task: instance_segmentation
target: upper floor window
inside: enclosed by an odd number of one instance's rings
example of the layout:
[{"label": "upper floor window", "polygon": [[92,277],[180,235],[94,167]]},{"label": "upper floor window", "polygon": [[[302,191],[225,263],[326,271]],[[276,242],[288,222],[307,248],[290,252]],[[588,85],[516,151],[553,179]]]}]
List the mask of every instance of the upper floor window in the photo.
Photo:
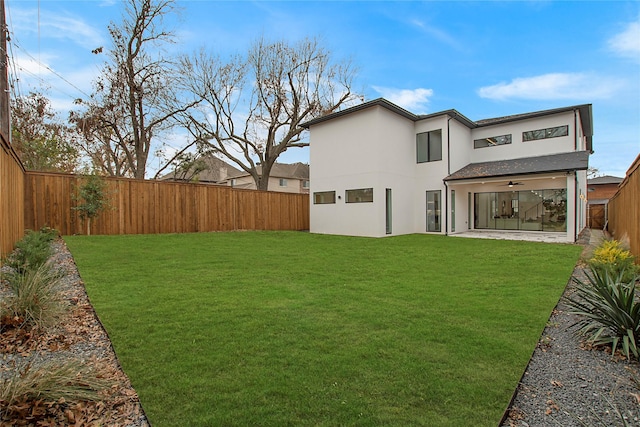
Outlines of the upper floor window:
[{"label": "upper floor window", "polygon": [[326,191],[322,192],[314,192],[313,196],[314,204],[335,204],[335,191]]},{"label": "upper floor window", "polygon": [[522,137],[524,141],[529,141],[543,139],[559,137],[566,136],[568,135],[568,124],[563,126],[553,127],[549,128],[530,131],[523,132]]},{"label": "upper floor window", "polygon": [[474,148],[478,148],[489,147],[500,145],[511,144],[512,142],[512,134],[496,136],[486,138],[478,139],[474,140]]},{"label": "upper floor window", "polygon": [[279,180],[279,186],[282,187],[287,187],[287,179],[281,178]]},{"label": "upper floor window", "polygon": [[358,203],[373,202],[373,188],[363,188],[365,189],[360,189],[346,190],[346,203]]},{"label": "upper floor window", "polygon": [[417,134],[416,141],[417,163],[429,162],[442,160],[442,129]]},{"label": "upper floor window", "polygon": [[236,179],[230,179],[230,181],[229,182],[231,187],[234,187],[236,184]]},{"label": "upper floor window", "polygon": [[304,180],[302,184],[303,188],[308,189],[309,187],[309,180]]}]

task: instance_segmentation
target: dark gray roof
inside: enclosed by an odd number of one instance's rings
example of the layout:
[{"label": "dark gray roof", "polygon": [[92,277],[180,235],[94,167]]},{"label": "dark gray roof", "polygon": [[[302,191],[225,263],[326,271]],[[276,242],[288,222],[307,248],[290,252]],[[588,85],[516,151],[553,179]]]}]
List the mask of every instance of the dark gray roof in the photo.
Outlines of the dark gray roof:
[{"label": "dark gray roof", "polygon": [[445,181],[463,180],[468,179],[523,175],[558,172],[566,172],[578,170],[586,170],[588,166],[589,151],[573,152],[498,161],[476,163],[472,163],[446,177]]},{"label": "dark gray roof", "polygon": [[595,177],[597,178],[588,179],[588,185],[607,184],[618,184],[622,182],[624,178],[617,177],[613,176],[605,175],[606,176]]},{"label": "dark gray roof", "polygon": [[[305,180],[309,180],[309,165],[301,162],[291,164],[279,163],[274,163],[271,170],[270,176],[276,178],[283,178]],[[247,172],[238,170],[237,173],[231,174],[230,173],[229,178],[236,178],[249,175]],[[261,173],[261,167],[259,164],[256,168],[258,173]]]}]

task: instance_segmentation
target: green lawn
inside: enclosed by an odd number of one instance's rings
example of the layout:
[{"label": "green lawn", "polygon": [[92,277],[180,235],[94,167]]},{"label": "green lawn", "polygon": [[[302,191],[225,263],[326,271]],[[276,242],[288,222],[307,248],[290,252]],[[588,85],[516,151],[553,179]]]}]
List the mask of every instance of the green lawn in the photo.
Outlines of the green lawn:
[{"label": "green lawn", "polygon": [[168,235],[66,237],[93,303],[154,427],[240,425],[280,426],[293,425],[496,426],[512,394],[550,314],[561,295],[581,250],[580,246],[416,235],[377,239],[319,235],[295,232],[239,232]]}]

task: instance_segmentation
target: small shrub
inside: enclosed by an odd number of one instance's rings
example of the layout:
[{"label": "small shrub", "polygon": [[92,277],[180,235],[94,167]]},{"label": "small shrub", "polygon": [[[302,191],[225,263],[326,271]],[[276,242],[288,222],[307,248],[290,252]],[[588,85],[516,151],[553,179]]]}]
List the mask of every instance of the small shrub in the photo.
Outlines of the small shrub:
[{"label": "small shrub", "polygon": [[35,400],[56,401],[63,399],[67,401],[90,401],[99,400],[98,391],[108,388],[112,382],[98,375],[95,369],[79,360],[73,359],[66,359],[62,361],[58,360],[42,362],[38,364],[30,363],[12,371],[12,375],[0,381],[0,404],[6,408],[17,404]]},{"label": "small shrub", "polygon": [[634,263],[634,258],[630,251],[626,250],[619,241],[613,240],[605,240],[594,250],[592,256],[588,262],[591,269],[603,273],[607,273],[616,278],[622,271],[626,272],[622,278],[624,282],[630,281],[633,277],[637,275],[640,270]]},{"label": "small shrub", "polygon": [[40,231],[34,231],[28,230],[25,235],[20,241],[16,243],[16,249],[7,260],[6,264],[14,269],[20,274],[30,270],[36,270],[48,260],[53,253],[51,243],[57,235],[56,231],[48,228],[44,228]]},{"label": "small shrub", "polygon": [[56,323],[66,311],[66,306],[57,288],[64,276],[54,270],[50,263],[46,263],[34,270],[30,270],[20,273],[16,273],[5,275],[12,293],[2,304],[2,319],[9,318],[14,322],[17,318],[22,326],[28,326],[34,328],[46,328]]},{"label": "small shrub", "polygon": [[592,269],[590,273],[586,273],[587,281],[582,281],[574,277],[577,287],[576,292],[565,300],[571,309],[570,313],[578,315],[582,318],[574,324],[580,327],[578,333],[584,336],[594,345],[611,345],[613,355],[619,346],[628,360],[633,355],[636,359],[640,359],[640,301],[636,294],[636,276],[628,281],[622,281],[627,272],[623,269],[616,277],[606,270]]},{"label": "small shrub", "polygon": [[78,211],[81,218],[86,221],[87,229],[87,235],[91,235],[91,226],[92,220],[98,216],[101,212],[109,207],[109,202],[108,198],[107,185],[106,181],[98,175],[92,174],[87,177],[82,185],[76,189],[76,193],[73,197],[78,204],[71,209]]}]

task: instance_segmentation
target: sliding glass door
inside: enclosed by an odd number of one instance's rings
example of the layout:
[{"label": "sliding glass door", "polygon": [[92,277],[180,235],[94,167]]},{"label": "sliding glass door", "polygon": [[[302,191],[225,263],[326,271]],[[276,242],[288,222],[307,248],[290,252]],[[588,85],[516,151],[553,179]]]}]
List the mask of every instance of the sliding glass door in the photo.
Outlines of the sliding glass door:
[{"label": "sliding glass door", "polygon": [[480,229],[520,230],[531,231],[566,231],[566,189],[549,189],[547,190],[536,190],[478,193],[474,194],[474,228]]}]

